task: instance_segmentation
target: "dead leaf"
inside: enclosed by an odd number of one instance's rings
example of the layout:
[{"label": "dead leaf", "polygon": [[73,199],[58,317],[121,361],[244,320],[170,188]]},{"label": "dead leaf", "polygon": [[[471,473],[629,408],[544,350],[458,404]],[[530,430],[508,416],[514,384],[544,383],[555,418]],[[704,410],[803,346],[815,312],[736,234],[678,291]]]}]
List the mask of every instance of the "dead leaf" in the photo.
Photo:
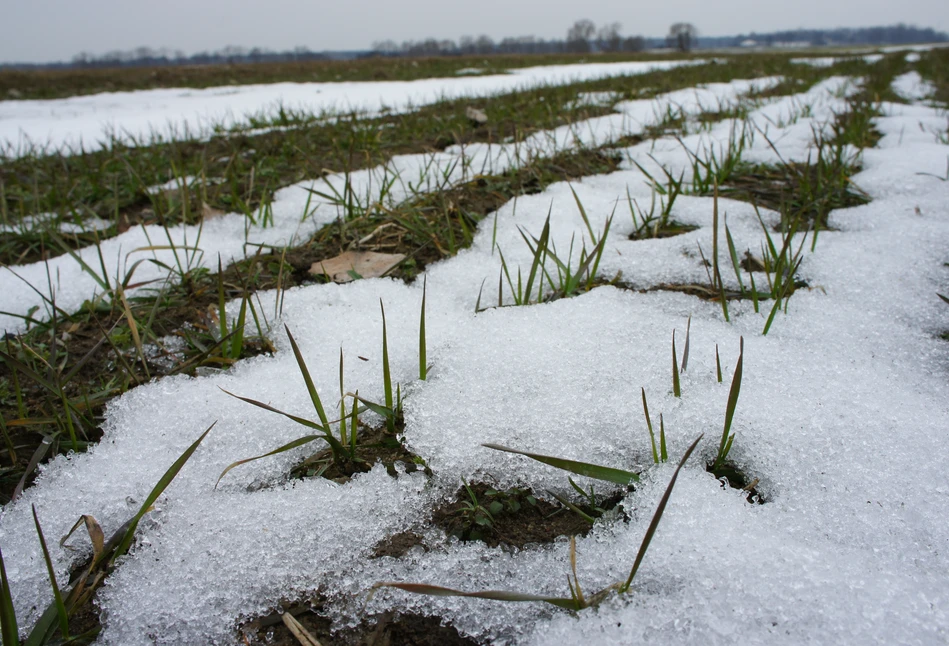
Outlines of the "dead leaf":
[{"label": "dead leaf", "polygon": [[402,254],[388,254],[369,251],[348,251],[335,257],[314,263],[310,269],[310,274],[318,276],[328,276],[333,282],[346,283],[358,278],[366,278],[379,277],[384,275],[404,260],[406,256]]},{"label": "dead leaf", "polygon": [[744,259],[739,263],[742,269],[751,272],[766,272],[766,267],[763,261],[756,257],[746,250]]},{"label": "dead leaf", "polygon": [[474,125],[478,126],[486,124],[488,122],[488,118],[485,112],[477,108],[470,106],[468,106],[465,111],[466,116]]},{"label": "dead leaf", "polygon": [[213,208],[208,204],[202,201],[201,211],[203,220],[208,221],[222,217],[226,213],[222,210]]}]

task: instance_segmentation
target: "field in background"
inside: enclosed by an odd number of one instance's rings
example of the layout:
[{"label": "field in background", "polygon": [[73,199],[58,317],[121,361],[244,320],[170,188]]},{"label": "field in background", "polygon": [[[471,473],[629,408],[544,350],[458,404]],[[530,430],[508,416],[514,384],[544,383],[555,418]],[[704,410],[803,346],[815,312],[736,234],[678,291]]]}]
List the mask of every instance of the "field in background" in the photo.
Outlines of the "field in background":
[{"label": "field in background", "polygon": [[[401,57],[393,58],[378,57],[354,60],[182,66],[90,69],[40,70],[25,71],[0,70],[0,99],[51,99],[100,93],[165,88],[202,88],[230,85],[263,84],[287,82],[404,81],[469,74],[497,74],[509,69],[536,66],[630,61],[671,60],[723,57],[731,64],[742,58],[752,57],[766,66],[793,57],[849,56],[853,48],[815,48],[790,52],[756,53],[717,52],[713,50],[685,53],[674,50],[627,53],[520,55],[502,54],[420,58]],[[872,53],[876,49],[860,47],[860,54]]]}]

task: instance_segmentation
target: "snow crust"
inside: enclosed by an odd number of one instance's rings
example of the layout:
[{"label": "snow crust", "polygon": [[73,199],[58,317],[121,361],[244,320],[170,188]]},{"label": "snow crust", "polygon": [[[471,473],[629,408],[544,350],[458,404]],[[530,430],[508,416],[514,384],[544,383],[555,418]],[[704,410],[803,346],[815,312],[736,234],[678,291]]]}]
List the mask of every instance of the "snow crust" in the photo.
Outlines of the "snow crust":
[{"label": "snow crust", "polygon": [[[625,578],[673,465],[652,466],[638,388],[645,387],[654,419],[663,412],[673,461],[702,432],[699,454],[684,470],[631,593],[574,615],[543,606],[378,593],[364,611],[398,608],[440,615],[471,636],[499,644],[662,644],[943,643],[949,638],[949,496],[944,459],[949,416],[947,345],[934,336],[947,328],[947,307],[934,294],[948,289],[949,182],[940,180],[949,151],[918,124],[945,123],[943,114],[928,106],[884,104],[879,147],[862,152],[863,172],[853,179],[874,198],[870,204],[831,213],[831,225],[801,267],[810,288],[798,290],[767,336],[760,335],[765,319],[747,303],[733,305],[729,324],[717,306],[679,293],[600,288],[580,297],[538,305],[473,312],[481,281],[496,285],[500,264],[495,241],[511,266],[530,262],[517,228],[538,235],[548,212],[558,251],[588,235],[568,186],[561,184],[506,205],[482,224],[471,248],[428,270],[427,327],[431,372],[427,382],[416,381],[420,286],[379,279],[297,288],[286,293],[283,321],[292,329],[325,400],[335,399],[339,349],[344,349],[346,386],[381,400],[381,298],[385,303],[393,379],[405,384],[406,441],[435,470],[434,479],[415,474],[390,478],[380,466],[345,485],[319,480],[285,483],[284,475],[305,449],[241,466],[212,489],[221,470],[232,461],[266,452],[305,433],[293,423],[228,397],[221,388],[306,415],[309,401],[284,335],[276,333],[277,355],[242,361],[224,374],[171,378],[134,389],[108,406],[104,440],[86,454],[55,458],[21,500],[2,511],[0,537],[21,624],[35,619],[51,598],[29,507],[35,503],[47,537],[64,535],[80,513],[92,513],[109,533],[127,519],[167,467],[212,421],[218,423],[140,528],[139,544],[110,578],[101,596],[104,644],[236,643],[238,619],[266,611],[282,598],[322,589],[342,624],[359,620],[370,585],[388,580],[566,595],[567,543],[509,552],[427,535],[433,549],[399,558],[367,559],[374,543],[389,534],[423,527],[431,507],[454,491],[463,475],[567,492],[566,475],[540,464],[480,447],[486,441],[626,468],[643,467],[644,483],[623,503],[632,520],[602,523],[578,543],[579,579],[588,593]],[[601,272],[646,287],[669,281],[701,281],[705,272],[695,254],[696,242],[711,250],[712,199],[680,197],[673,217],[702,227],[693,233],[662,240],[628,241],[632,225],[622,211],[627,193],[644,198],[648,146],[626,148],[628,168],[573,184],[597,231],[617,207]],[[832,78],[804,96],[782,98],[750,115],[786,159],[806,159],[815,129],[839,106],[849,80]],[[744,378],[735,423],[734,460],[757,479],[768,503],[754,507],[702,469],[718,441],[740,336],[745,338]],[[659,140],[651,151],[657,160],[678,170],[703,146],[727,146],[731,123],[681,140]],[[758,250],[764,236],[748,205],[721,200],[738,250]],[[679,399],[670,393],[670,344],[673,328],[681,335],[691,314],[691,356]],[[59,577],[79,557],[50,542]],[[759,135],[746,154],[770,162],[777,154]],[[717,343],[726,373],[722,385],[714,377]],[[732,85],[707,90],[727,98],[739,89]],[[201,243],[213,249],[218,235],[206,230]]]}]

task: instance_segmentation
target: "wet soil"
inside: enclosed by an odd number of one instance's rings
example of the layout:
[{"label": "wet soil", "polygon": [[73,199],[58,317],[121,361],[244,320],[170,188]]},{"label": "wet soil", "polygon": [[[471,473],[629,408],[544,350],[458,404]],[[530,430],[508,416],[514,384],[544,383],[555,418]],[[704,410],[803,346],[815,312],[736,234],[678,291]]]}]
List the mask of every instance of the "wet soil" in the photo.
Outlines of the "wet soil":
[{"label": "wet soil", "polygon": [[424,616],[416,614],[387,612],[367,618],[356,627],[333,632],[331,622],[323,612],[323,600],[317,596],[311,603],[289,605],[279,613],[274,613],[245,624],[240,630],[244,643],[253,646],[300,646],[300,642],[287,627],[282,618],[282,612],[289,613],[315,638],[324,646],[477,646],[477,641],[459,634],[457,630],[449,624],[444,624],[438,617]]},{"label": "wet soil", "polygon": [[[585,535],[591,528],[590,523],[575,512],[557,503],[551,503],[535,497],[530,489],[513,489],[498,491],[489,484],[481,482],[468,485],[478,502],[474,502],[464,486],[457,490],[453,499],[433,511],[431,523],[444,531],[446,535],[453,536],[465,541],[479,540],[491,547],[502,547],[523,549],[527,545],[549,543],[562,536]],[[622,497],[618,495],[598,505],[604,509],[610,509],[621,503]],[[584,504],[574,503],[590,516],[598,516],[599,512]],[[478,507],[488,511],[491,517],[485,522],[485,514],[478,511]]]}]

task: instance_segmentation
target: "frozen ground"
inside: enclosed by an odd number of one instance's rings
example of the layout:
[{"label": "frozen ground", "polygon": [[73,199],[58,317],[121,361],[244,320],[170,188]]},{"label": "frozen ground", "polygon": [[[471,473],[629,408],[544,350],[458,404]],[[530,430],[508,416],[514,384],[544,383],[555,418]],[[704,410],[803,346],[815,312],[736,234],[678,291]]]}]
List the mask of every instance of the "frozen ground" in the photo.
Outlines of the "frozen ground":
[{"label": "frozen ground", "polygon": [[[682,294],[599,288],[583,296],[541,305],[473,312],[480,283],[496,281],[501,264],[492,244],[492,218],[486,219],[471,248],[428,270],[429,380],[416,381],[420,287],[380,279],[300,288],[287,293],[283,319],[294,333],[325,399],[334,400],[339,350],[370,361],[346,361],[346,387],[378,401],[382,395],[380,298],[385,301],[393,378],[406,386],[406,443],[433,466],[435,478],[414,474],[392,479],[379,467],[342,485],[318,479],[286,483],[283,476],[302,451],[244,465],[212,489],[221,469],[235,460],[262,453],[304,433],[290,422],[226,396],[221,388],[305,414],[309,402],[284,334],[276,334],[278,354],[244,361],[219,376],[165,379],[133,390],[110,405],[103,441],[87,454],[56,458],[17,503],[2,510],[0,538],[21,624],[28,625],[50,597],[30,510],[35,503],[47,536],[63,536],[81,512],[95,515],[108,534],[129,517],[166,468],[214,420],[216,425],[140,529],[138,545],[111,577],[101,596],[105,644],[235,643],[237,620],[270,610],[278,600],[318,589],[329,595],[339,616],[358,618],[372,583],[388,580],[566,595],[567,543],[512,552],[448,540],[427,529],[433,549],[397,559],[366,559],[378,540],[409,528],[424,532],[429,510],[467,478],[487,477],[566,493],[566,476],[538,463],[481,448],[484,441],[645,471],[644,484],[625,500],[631,522],[602,523],[578,544],[579,580],[589,592],[625,578],[672,466],[651,467],[638,389],[646,388],[654,418],[663,412],[673,461],[700,432],[707,436],[683,473],[633,589],[596,609],[571,614],[536,605],[378,593],[365,609],[407,608],[444,617],[465,633],[496,643],[935,644],[949,640],[949,495],[944,458],[949,416],[948,346],[935,336],[948,327],[949,309],[934,294],[948,289],[949,181],[943,180],[949,147],[936,141],[932,128],[945,128],[945,114],[927,106],[884,104],[879,147],[863,152],[863,171],[854,181],[874,198],[870,204],[832,213],[831,225],[801,267],[810,288],[798,290],[767,336],[750,303],[733,305],[729,324],[717,306]],[[646,287],[664,282],[703,281],[695,243],[711,249],[712,199],[680,197],[673,215],[701,229],[675,238],[630,242],[631,221],[623,212],[627,190],[641,201],[650,197],[643,173],[630,162],[627,169],[573,184],[596,230],[619,204],[600,273]],[[787,159],[806,159],[813,134],[841,105],[849,80],[832,78],[805,95],[777,100],[750,115]],[[549,211],[558,250],[586,231],[568,186],[561,184],[498,210],[496,240],[510,264],[528,265],[518,226],[537,235]],[[744,378],[735,423],[734,459],[760,482],[768,503],[754,507],[702,469],[720,435],[729,383],[742,335],[745,346]],[[721,200],[738,249],[758,250],[763,236],[753,211],[747,204]],[[669,392],[671,330],[682,331],[690,314],[692,353],[680,400]],[[662,140],[624,151],[645,166],[648,152],[673,169],[686,167],[689,155],[678,141]],[[728,143],[732,123],[682,140],[692,151]],[[772,162],[776,152],[758,135],[747,155]],[[52,546],[60,576],[77,556]],[[714,380],[715,344],[727,369],[723,385]],[[742,86],[733,84],[705,91],[733,98]],[[587,131],[600,144],[612,130],[599,124]],[[213,250],[218,234],[205,228],[201,244]],[[624,115],[615,126],[634,129],[644,122]]]},{"label": "frozen ground", "polygon": [[27,152],[35,145],[41,147],[94,150],[110,143],[112,137],[125,142],[149,141],[153,136],[169,139],[210,133],[215,126],[227,128],[247,123],[247,114],[272,114],[280,105],[289,110],[317,114],[378,113],[384,109],[400,112],[441,100],[462,97],[483,97],[537,86],[636,74],[701,63],[697,61],[657,61],[548,66],[512,69],[509,74],[396,82],[291,83],[216,87],[204,89],[167,89],[109,93],[52,100],[0,101],[0,151]]}]

